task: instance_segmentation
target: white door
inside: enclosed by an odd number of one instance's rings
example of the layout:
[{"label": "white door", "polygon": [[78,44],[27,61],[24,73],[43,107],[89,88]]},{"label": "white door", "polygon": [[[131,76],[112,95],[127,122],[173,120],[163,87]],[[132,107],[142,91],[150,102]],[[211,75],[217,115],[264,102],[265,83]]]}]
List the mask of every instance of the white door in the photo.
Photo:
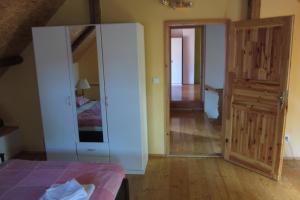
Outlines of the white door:
[{"label": "white door", "polygon": [[182,38],[178,37],[179,38],[171,38],[171,84],[174,85],[180,85],[182,84],[183,70],[182,71],[183,65],[182,67],[183,61],[183,56],[182,58],[183,52],[183,42]]},{"label": "white door", "polygon": [[140,112],[141,106],[139,90],[139,71],[141,66],[139,64],[139,54],[138,33],[138,29],[141,29],[141,26],[137,24],[103,24],[102,27],[102,32],[103,58],[101,59],[104,67],[105,91],[107,102],[107,120],[110,151],[110,160],[111,162],[120,164],[127,172],[134,173],[138,173],[142,171],[142,156],[141,119]]},{"label": "white door", "polygon": [[75,131],[75,126],[77,123],[74,117],[75,107],[74,101],[75,89],[72,85],[72,78],[69,70],[70,62],[70,56],[68,50],[68,41],[65,27],[43,27],[41,28],[33,28],[33,39],[38,85],[41,111],[45,145],[47,153],[47,159],[52,160],[62,159],[67,160],[76,160]]}]

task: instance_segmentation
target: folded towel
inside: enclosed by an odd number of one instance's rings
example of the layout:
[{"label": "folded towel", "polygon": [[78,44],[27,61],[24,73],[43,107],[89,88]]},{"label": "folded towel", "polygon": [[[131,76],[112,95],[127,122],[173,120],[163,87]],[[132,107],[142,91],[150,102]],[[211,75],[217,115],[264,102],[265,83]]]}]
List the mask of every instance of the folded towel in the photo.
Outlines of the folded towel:
[{"label": "folded towel", "polygon": [[41,200],[88,200],[91,196],[96,186],[92,184],[88,185],[82,185],[78,183],[75,179],[70,180],[72,181],[67,181],[66,183],[62,184],[57,184],[53,185],[48,189],[47,189],[45,193],[40,199]]}]

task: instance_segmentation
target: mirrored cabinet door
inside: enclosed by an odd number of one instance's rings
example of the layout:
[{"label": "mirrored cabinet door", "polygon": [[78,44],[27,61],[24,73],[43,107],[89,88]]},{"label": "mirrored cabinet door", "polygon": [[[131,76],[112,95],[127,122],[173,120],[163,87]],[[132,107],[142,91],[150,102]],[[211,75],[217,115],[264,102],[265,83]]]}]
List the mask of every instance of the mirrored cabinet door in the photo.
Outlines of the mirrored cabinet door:
[{"label": "mirrored cabinet door", "polygon": [[99,58],[98,42],[100,42],[99,38],[97,38],[100,33],[96,25],[83,25],[79,26],[71,26],[67,27],[69,36],[70,46],[70,51],[72,54],[71,67],[72,65],[71,73],[73,85],[75,102],[76,102],[76,114],[78,130],[78,143],[103,143],[108,141],[107,137],[106,124],[105,103],[101,100],[105,101],[105,97],[104,90],[101,89],[104,81],[102,81],[102,71]]}]

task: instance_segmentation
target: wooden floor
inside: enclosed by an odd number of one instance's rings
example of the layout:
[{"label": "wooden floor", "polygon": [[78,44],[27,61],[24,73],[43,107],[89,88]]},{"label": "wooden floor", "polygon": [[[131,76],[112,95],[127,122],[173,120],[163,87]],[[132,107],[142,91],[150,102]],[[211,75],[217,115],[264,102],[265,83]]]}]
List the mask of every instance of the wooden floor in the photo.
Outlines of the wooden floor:
[{"label": "wooden floor", "polygon": [[282,181],[277,182],[227,162],[219,158],[208,158],[204,159],[196,158],[178,158],[170,157],[168,158],[150,158],[148,165],[147,170],[145,175],[129,175],[130,195],[130,200],[295,200],[300,199],[300,161],[284,161]]},{"label": "wooden floor", "polygon": [[[129,182],[130,200],[300,200],[300,161],[285,160],[283,164],[283,170],[282,179],[277,182],[275,181],[225,161],[221,158],[187,158],[165,157],[150,157],[145,175],[127,175]],[[16,158],[34,160],[45,160],[45,154],[22,153]]]},{"label": "wooden floor", "polygon": [[201,91],[199,83],[194,85],[172,85],[171,88],[171,101],[194,101],[201,100],[200,91]]},{"label": "wooden floor", "polygon": [[170,128],[171,126],[170,143],[170,155],[206,155],[217,154],[221,153],[221,126],[213,123],[208,120],[205,116],[203,112],[199,111],[172,111],[171,113]]}]

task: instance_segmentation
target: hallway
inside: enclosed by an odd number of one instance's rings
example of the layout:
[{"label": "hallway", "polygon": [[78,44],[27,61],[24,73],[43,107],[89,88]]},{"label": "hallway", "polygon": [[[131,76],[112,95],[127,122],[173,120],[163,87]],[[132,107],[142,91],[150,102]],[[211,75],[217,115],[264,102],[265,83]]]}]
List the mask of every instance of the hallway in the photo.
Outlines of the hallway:
[{"label": "hallway", "polygon": [[170,140],[170,155],[215,155],[221,153],[221,126],[209,121],[203,112],[199,111],[171,111],[171,116],[170,125],[171,129]]},{"label": "hallway", "polygon": [[186,85],[172,85],[171,88],[171,103],[170,101],[171,110],[195,110],[199,111],[203,110],[203,104],[201,94],[201,88],[199,84],[194,84],[188,85],[190,84]]},{"label": "hallway", "polygon": [[200,84],[193,84],[189,85],[172,85],[171,88],[171,101],[196,101],[201,100],[201,96],[200,91],[201,91]]}]

